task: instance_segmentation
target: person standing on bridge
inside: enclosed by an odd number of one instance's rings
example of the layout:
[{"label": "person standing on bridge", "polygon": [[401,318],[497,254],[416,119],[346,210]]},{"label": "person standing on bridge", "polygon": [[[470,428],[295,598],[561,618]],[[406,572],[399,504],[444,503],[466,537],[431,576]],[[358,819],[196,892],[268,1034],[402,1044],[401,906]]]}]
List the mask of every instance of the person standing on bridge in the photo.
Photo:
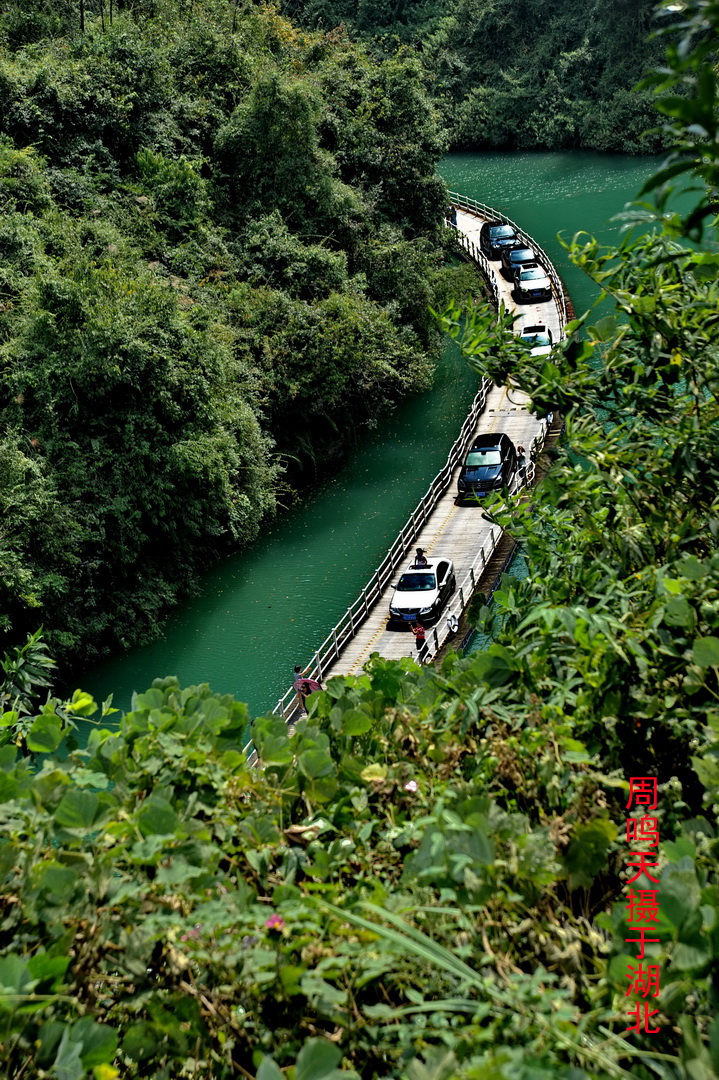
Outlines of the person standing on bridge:
[{"label": "person standing on bridge", "polygon": [[321,683],[317,680],[305,676],[310,669],[309,665],[304,671],[298,664],[294,668],[295,676],[293,683],[293,688],[296,693],[296,702],[301,712],[306,712],[305,698],[311,693],[323,689]]},{"label": "person standing on bridge", "polygon": [[426,654],[427,645],[426,640],[426,631],[424,625],[420,622],[412,622],[411,629],[415,637],[416,646],[418,654],[418,662],[423,664]]},{"label": "person standing on bridge", "polygon": [[428,566],[428,561],[424,553],[424,550],[420,547],[416,548],[416,553],[414,563],[414,568],[423,568]]}]

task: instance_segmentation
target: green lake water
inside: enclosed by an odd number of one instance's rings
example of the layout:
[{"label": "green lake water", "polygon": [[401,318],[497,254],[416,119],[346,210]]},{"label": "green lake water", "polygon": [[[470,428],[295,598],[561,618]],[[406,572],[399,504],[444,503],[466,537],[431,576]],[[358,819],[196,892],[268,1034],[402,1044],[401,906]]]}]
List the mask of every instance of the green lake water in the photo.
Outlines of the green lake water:
[{"label": "green lake water", "polygon": [[[183,685],[205,682],[248,703],[254,716],[272,708],[290,683],[294,663],[306,663],[374,571],[406,519],[445,460],[474,396],[477,380],[451,345],[445,352],[432,389],[403,402],[396,410],[378,417],[376,426],[333,477],[306,495],[302,504],[271,524],[252,548],[226,559],[209,570],[202,583],[200,595],[185,602],[168,619],[162,639],[76,673],[71,680],[101,700],[113,692],[115,705],[127,710],[133,691],[144,691],[156,676],[176,675]],[[439,168],[449,187],[502,210],[521,225],[552,257],[572,296],[578,316],[595,301],[597,288],[570,265],[556,236],[561,230],[567,238],[584,229],[607,243],[619,240],[619,225],[608,222],[634,196],[656,165],[656,159],[586,153],[558,154],[449,154]]]}]

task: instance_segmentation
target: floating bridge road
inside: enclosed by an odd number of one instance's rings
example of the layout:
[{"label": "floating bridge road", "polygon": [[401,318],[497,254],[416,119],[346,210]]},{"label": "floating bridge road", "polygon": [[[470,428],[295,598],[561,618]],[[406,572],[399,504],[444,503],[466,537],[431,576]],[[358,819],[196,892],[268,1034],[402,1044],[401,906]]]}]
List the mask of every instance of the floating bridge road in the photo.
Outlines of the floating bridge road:
[{"label": "floating bridge road", "polygon": [[[313,656],[311,674],[324,679],[336,675],[359,674],[373,652],[390,659],[416,655],[414,638],[408,628],[388,629],[388,609],[393,592],[391,585],[409,564],[415,545],[424,548],[429,558],[449,557],[455,565],[457,588],[435,629],[428,630],[429,656],[435,655],[448,635],[446,616],[452,612],[460,617],[501,536],[501,530],[484,519],[481,506],[456,506],[457,478],[467,450],[474,438],[481,433],[504,432],[535,459],[541,449],[548,427],[548,420],[538,420],[529,410],[527,397],[515,389],[495,387],[485,379],[444,469],[440,472],[358,600],[350,608]],[[453,193],[457,233],[466,254],[482,273],[494,304],[517,312],[516,329],[541,322],[550,328],[554,341],[561,339],[567,320],[567,302],[563,286],[545,252],[515,225],[520,237],[537,252],[553,283],[553,299],[542,303],[517,304],[512,294],[512,285],[501,276],[498,262],[489,262],[480,251],[479,234],[485,220],[509,221],[504,215]],[[290,689],[279,701],[275,711],[289,718],[295,710],[295,692]],[[533,462],[527,471],[527,482],[533,479]]]}]

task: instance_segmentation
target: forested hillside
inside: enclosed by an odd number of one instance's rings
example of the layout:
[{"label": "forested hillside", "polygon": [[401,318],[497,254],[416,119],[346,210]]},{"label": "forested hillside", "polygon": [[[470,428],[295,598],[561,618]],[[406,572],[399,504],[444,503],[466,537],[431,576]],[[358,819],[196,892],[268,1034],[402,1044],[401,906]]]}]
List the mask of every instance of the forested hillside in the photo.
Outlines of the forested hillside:
[{"label": "forested hillside", "polygon": [[656,15],[652,0],[463,0],[400,0],[391,4],[385,0],[282,0],[282,9],[306,26],[330,28],[341,24],[380,55],[390,55],[398,49],[421,58],[430,91],[444,117],[454,147],[549,149],[583,147],[632,153],[653,151],[662,145],[662,135],[642,136],[647,129],[657,128],[648,92],[633,92],[634,85],[663,54],[662,44],[647,39],[666,20]]},{"label": "forested hillside", "polygon": [[427,386],[440,335],[427,310],[459,287],[464,272],[445,267],[441,222],[445,191],[433,171],[445,141],[413,60],[377,63],[347,39],[300,32],[273,10],[244,5],[51,6],[34,2],[5,5],[0,24],[0,350],[4,391],[0,409],[0,639],[12,626],[15,643],[41,623],[56,655],[90,654],[146,637],[209,560],[256,537],[261,522],[346,450],[363,423],[404,393]]}]

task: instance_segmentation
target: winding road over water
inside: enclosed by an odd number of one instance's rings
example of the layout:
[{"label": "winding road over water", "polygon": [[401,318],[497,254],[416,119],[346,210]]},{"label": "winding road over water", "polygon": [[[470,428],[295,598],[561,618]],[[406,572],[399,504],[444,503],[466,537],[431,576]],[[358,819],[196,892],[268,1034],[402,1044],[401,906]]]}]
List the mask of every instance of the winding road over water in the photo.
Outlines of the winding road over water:
[{"label": "winding road over water", "polygon": [[[249,703],[253,716],[270,709],[288,684],[294,663],[305,663],[381,561],[388,546],[442,464],[474,396],[478,379],[449,345],[432,389],[402,403],[392,414],[378,418],[378,424],[341,470],[265,531],[258,544],[223,561],[207,573],[200,596],[190,599],[173,613],[160,640],[71,675],[74,686],[83,686],[99,700],[114,692],[116,706],[127,710],[133,690],[145,690],[156,676],[176,674],[183,685],[208,681],[215,689]],[[570,289],[578,314],[589,306],[597,294],[593,286],[569,264],[555,236],[560,229],[569,237],[584,228],[606,242],[617,241],[619,225],[607,223],[636,193],[656,165],[654,159],[584,152],[560,154],[452,154],[439,167],[449,186],[503,209],[545,247]]]}]

